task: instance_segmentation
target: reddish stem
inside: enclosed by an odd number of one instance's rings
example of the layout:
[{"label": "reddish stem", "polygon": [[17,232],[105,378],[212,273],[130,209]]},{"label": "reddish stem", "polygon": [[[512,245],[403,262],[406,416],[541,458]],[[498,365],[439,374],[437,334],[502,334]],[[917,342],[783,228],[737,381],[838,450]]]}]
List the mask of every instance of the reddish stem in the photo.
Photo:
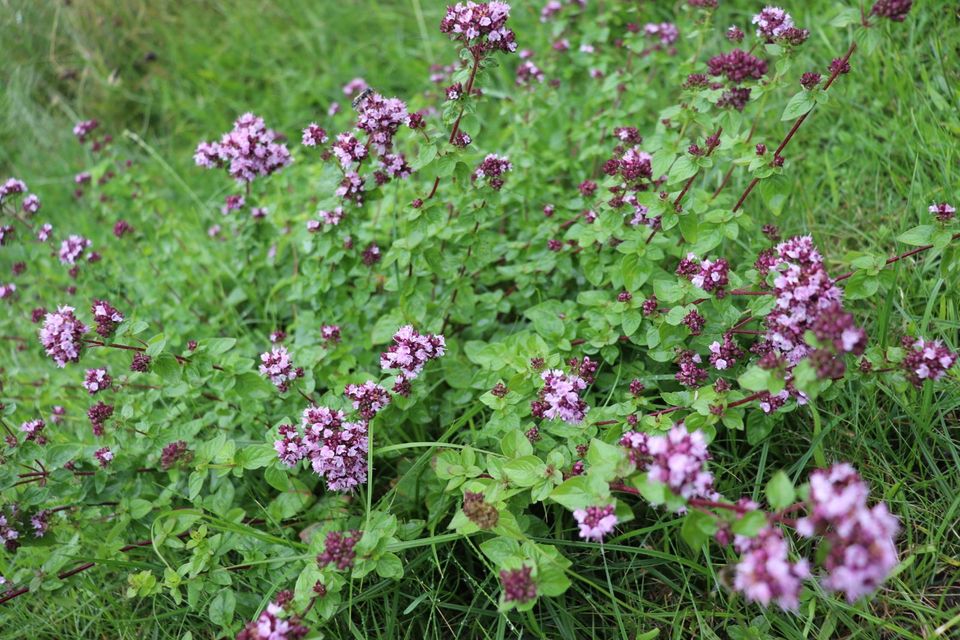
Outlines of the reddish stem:
[{"label": "reddish stem", "polygon": [[[931,244],[922,246],[902,254],[890,258],[885,261],[885,266],[892,264],[906,258],[928,250],[935,246]],[[834,280],[835,282],[839,282],[849,278],[855,274],[854,270],[841,275]],[[960,233],[957,233],[951,236],[951,241],[954,240],[960,239]]]}]

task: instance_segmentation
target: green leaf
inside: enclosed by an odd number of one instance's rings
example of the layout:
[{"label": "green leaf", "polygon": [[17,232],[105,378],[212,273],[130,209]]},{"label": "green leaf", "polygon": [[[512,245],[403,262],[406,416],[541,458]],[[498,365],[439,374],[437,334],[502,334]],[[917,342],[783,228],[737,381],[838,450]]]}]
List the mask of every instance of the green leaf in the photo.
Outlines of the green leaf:
[{"label": "green leaf", "polygon": [[768,482],[765,489],[765,493],[768,503],[772,509],[778,511],[792,504],[794,501],[796,494],[794,486],[792,482],[785,472],[778,470]]},{"label": "green leaf", "polygon": [[234,347],[237,341],[235,338],[212,338],[200,341],[199,341],[198,345],[205,348],[207,354],[214,356],[220,355],[228,351]]},{"label": "green leaf", "polygon": [[509,432],[501,439],[501,450],[506,457],[510,458],[514,458],[531,455],[534,449],[523,431],[518,429]]},{"label": "green leaf", "polygon": [[233,620],[236,603],[236,597],[231,589],[225,589],[221,591],[211,600],[208,611],[210,620],[215,624],[225,627],[229,625]]},{"label": "green leaf", "polygon": [[519,486],[524,487],[528,487],[532,486],[545,477],[546,471],[546,464],[539,458],[533,455],[529,455],[510,460],[504,464],[502,468],[504,473],[510,481]]},{"label": "green leaf", "polygon": [[908,230],[897,237],[898,241],[908,245],[919,246],[930,244],[934,234],[936,231],[936,227],[929,225],[919,225]]},{"label": "green leaf", "polygon": [[549,496],[551,500],[571,510],[584,508],[594,503],[595,498],[594,493],[590,487],[588,478],[585,476],[575,476],[568,479],[554,489]]},{"label": "green leaf", "polygon": [[767,517],[764,512],[758,510],[748,512],[733,523],[731,529],[734,534],[741,535],[748,537],[755,537],[767,524]]},{"label": "green leaf", "polygon": [[376,571],[379,576],[390,579],[397,579],[402,577],[404,572],[402,560],[395,553],[387,552],[377,561]]},{"label": "green leaf", "polygon": [[753,391],[765,391],[770,388],[772,375],[771,371],[763,369],[761,367],[754,365],[738,377],[738,382],[741,387]]},{"label": "green leaf", "polygon": [[802,89],[791,98],[788,102],[781,117],[782,121],[794,120],[799,117],[810,111],[816,103],[812,96],[812,92]]}]

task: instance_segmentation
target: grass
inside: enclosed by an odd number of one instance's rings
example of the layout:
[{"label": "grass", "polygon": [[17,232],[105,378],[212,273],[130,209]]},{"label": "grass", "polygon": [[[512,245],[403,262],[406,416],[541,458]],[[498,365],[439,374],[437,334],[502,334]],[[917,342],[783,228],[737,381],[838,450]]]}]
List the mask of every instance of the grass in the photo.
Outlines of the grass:
[{"label": "grass", "polygon": [[[610,541],[601,560],[595,546],[568,539],[555,541],[574,561],[574,587],[562,598],[546,599],[528,617],[497,614],[498,584],[470,539],[408,553],[405,580],[360,585],[346,604],[350,610],[324,630],[330,638],[633,638],[659,628],[661,638],[737,638],[735,629],[754,629],[755,636],[787,639],[960,637],[960,390],[955,380],[932,394],[901,394],[883,386],[846,382],[815,406],[822,430],[819,442],[811,438],[811,411],[796,411],[777,437],[752,448],[734,431],[716,442],[724,460],[737,460],[726,471],[745,494],[760,495],[764,474],[783,465],[798,480],[819,445],[828,459],[850,459],[902,519],[902,565],[873,602],[850,605],[836,598],[815,598],[795,616],[748,606],[724,590],[726,557],[708,557],[703,565],[678,541],[679,521],[651,512],[637,514],[646,524]],[[234,115],[251,109],[285,132],[324,113],[344,82],[360,75],[388,95],[414,95],[424,87],[431,62],[446,62],[452,51],[435,29],[441,7],[436,2],[279,0],[272,3],[156,0],[64,2],[0,0],[0,176],[21,175],[38,188],[67,182],[84,160],[70,133],[71,123],[89,113],[144,142],[138,160],[163,179],[169,201],[161,231],[203,233],[196,191],[210,179],[191,168],[190,152],[197,141],[227,128]],[[930,200],[956,198],[960,175],[960,65],[960,28],[951,3],[920,0],[907,22],[872,56],[859,51],[828,106],[812,115],[790,152],[792,186],[780,222],[786,231],[831,239],[828,255],[832,270],[841,270],[861,250],[897,253],[896,235],[921,222]],[[1,638],[213,638],[203,610],[191,610],[163,595],[144,600],[123,600],[126,566],[101,567],[71,578],[69,589],[19,598],[0,608]],[[960,342],[960,286],[946,269],[949,253],[941,260],[909,260],[894,266],[881,294],[854,305],[874,343],[884,344],[907,329],[945,337],[955,350]],[[816,50],[844,53],[847,36],[825,25],[811,26]],[[72,202],[65,189],[50,189],[44,206],[65,220]],[[797,8],[807,25],[832,12],[832,2],[812,0]],[[129,554],[130,567],[161,568],[149,548]],[[216,256],[196,256],[201,265],[215,270]],[[540,7],[517,2],[519,12],[535,13]],[[730,1],[746,14],[757,3]]]}]

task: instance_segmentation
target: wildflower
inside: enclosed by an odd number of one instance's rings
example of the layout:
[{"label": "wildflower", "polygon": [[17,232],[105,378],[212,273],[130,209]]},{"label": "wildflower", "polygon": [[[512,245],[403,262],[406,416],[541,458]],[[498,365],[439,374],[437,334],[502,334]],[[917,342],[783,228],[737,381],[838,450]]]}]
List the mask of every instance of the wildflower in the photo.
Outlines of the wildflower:
[{"label": "wildflower", "polygon": [[584,379],[576,375],[568,375],[559,370],[548,370],[541,373],[541,377],[545,383],[539,394],[538,400],[531,403],[531,411],[535,417],[555,420],[560,419],[569,424],[580,424],[590,408],[580,396],[580,392],[586,389],[587,383]]},{"label": "wildflower", "polygon": [[912,7],[913,0],[877,0],[871,10],[871,14],[881,16],[897,22],[903,22]]},{"label": "wildflower", "polygon": [[486,183],[495,190],[499,191],[502,187],[504,183],[502,176],[514,168],[507,157],[501,157],[496,154],[488,154],[475,170],[472,176],[473,180],[486,180]]},{"label": "wildflower", "polygon": [[949,350],[940,340],[929,341],[922,338],[913,339],[905,336],[903,343],[907,353],[901,365],[905,371],[907,379],[917,387],[921,387],[924,380],[928,379],[936,381],[942,378],[945,374],[957,361],[957,355]]},{"label": "wildflower", "polygon": [[87,414],[92,426],[94,435],[99,437],[103,435],[105,422],[111,418],[114,412],[114,407],[99,400],[96,404],[89,408]]},{"label": "wildflower", "polygon": [[820,310],[818,315],[811,325],[812,330],[819,341],[833,346],[834,353],[852,353],[860,356],[866,348],[866,334],[864,330],[856,325],[853,315],[845,312],[839,302],[834,301]]},{"label": "wildflower", "polygon": [[239,194],[231,194],[226,196],[225,197],[225,203],[221,210],[222,215],[226,215],[233,211],[241,209],[246,205],[244,196]]},{"label": "wildflower", "polygon": [[380,261],[382,255],[379,246],[375,243],[371,242],[363,252],[361,257],[364,265],[371,266]]},{"label": "wildflower", "polygon": [[303,376],[303,370],[295,367],[286,348],[282,346],[278,346],[267,352],[262,353],[260,357],[262,363],[259,368],[260,373],[271,380],[280,392],[286,392],[289,388],[289,383]]},{"label": "wildflower", "polygon": [[293,467],[305,457],[308,453],[300,433],[298,429],[292,424],[282,424],[277,428],[280,438],[274,441],[274,448],[278,455],[280,461],[288,466]]},{"label": "wildflower", "polygon": [[362,538],[362,533],[357,530],[352,530],[346,534],[335,531],[327,532],[323,552],[317,556],[317,563],[322,568],[332,563],[339,570],[345,570],[352,567],[356,556],[354,549],[355,545]]},{"label": "wildflower", "polygon": [[16,291],[16,285],[12,283],[7,284],[0,284],[0,300],[5,299],[12,296]]},{"label": "wildflower", "polygon": [[234,123],[234,128],[222,136],[219,142],[200,142],[194,155],[195,164],[205,168],[227,168],[229,173],[238,183],[251,182],[258,177],[268,176],[290,164],[292,159],[286,146],[277,141],[277,133],[266,128],[263,120],[250,112],[239,117]]},{"label": "wildflower", "polygon": [[799,519],[796,527],[799,534],[806,537],[822,535],[829,549],[822,562],[827,574],[821,583],[826,589],[843,592],[850,603],[875,590],[887,577],[898,561],[894,539],[900,527],[897,518],[890,514],[884,502],[867,508],[868,488],[852,466],[841,462],[825,470],[814,471],[811,475],[807,517]]},{"label": "wildflower", "polygon": [[573,515],[579,526],[579,536],[584,539],[602,542],[604,536],[613,532],[614,528],[618,522],[618,518],[614,513],[614,505],[606,505],[602,506],[590,506],[585,509],[574,510]]},{"label": "wildflower", "polygon": [[767,63],[747,52],[740,49],[736,49],[728,53],[715,56],[708,61],[708,72],[714,76],[726,76],[728,80],[734,83],[740,83],[748,79],[760,79],[767,71]]},{"label": "wildflower", "polygon": [[548,0],[541,10],[540,15],[540,22],[545,23],[552,19],[556,14],[560,12],[563,6],[562,3],[557,0]]},{"label": "wildflower", "polygon": [[681,321],[687,326],[692,336],[696,336],[701,334],[706,322],[705,318],[695,309],[688,312]]},{"label": "wildflower", "polygon": [[492,1],[478,3],[470,1],[457,3],[456,5],[447,7],[446,13],[440,24],[440,31],[448,35],[451,39],[462,41],[464,45],[477,53],[498,51],[513,52],[517,47],[514,32],[505,26],[510,13],[510,5],[505,2],[490,0]]},{"label": "wildflower", "polygon": [[517,68],[515,83],[520,86],[528,86],[534,82],[543,83],[545,76],[542,70],[532,61],[528,59],[522,61]]},{"label": "wildflower", "polygon": [[42,207],[39,198],[34,194],[29,194],[21,203],[22,210],[29,215],[35,214]]},{"label": "wildflower", "polygon": [[94,452],[93,457],[99,464],[101,468],[106,468],[114,458],[114,454],[109,447],[103,447]]},{"label": "wildflower", "polygon": [[743,352],[737,344],[730,334],[724,334],[722,343],[715,341],[708,347],[711,353],[710,358],[710,363],[718,370],[725,370],[737,362],[737,360],[743,356]]},{"label": "wildflower", "polygon": [[803,88],[807,90],[811,90],[820,84],[821,76],[819,73],[811,72],[804,72],[801,77],[800,83]]},{"label": "wildflower", "polygon": [[348,171],[345,175],[335,193],[339,197],[347,201],[353,202],[356,206],[361,206],[363,203],[365,187],[364,181],[358,173],[354,171]]},{"label": "wildflower", "polygon": [[29,518],[36,538],[42,538],[46,534],[49,525],[48,520],[51,512],[46,509],[42,509]]},{"label": "wildflower", "polygon": [[66,412],[64,407],[57,405],[52,407],[51,423],[56,424],[60,424]]},{"label": "wildflower", "polygon": [[421,335],[410,324],[398,329],[393,338],[394,342],[380,357],[381,368],[385,370],[394,369],[399,370],[402,378],[409,381],[415,379],[428,361],[442,357],[445,352],[445,341],[443,335]]},{"label": "wildflower", "polygon": [[[49,238],[52,233],[53,229],[52,225],[48,223],[44,223],[40,228],[37,234],[37,238],[39,242],[45,243]],[[0,241],[2,241],[2,231],[0,231]]]},{"label": "wildflower", "polygon": [[121,238],[128,233],[132,232],[133,230],[132,226],[128,222],[124,220],[119,220],[114,224],[113,231],[114,237]]},{"label": "wildflower", "polygon": [[771,40],[780,36],[789,28],[793,26],[793,21],[791,16],[779,7],[768,6],[759,13],[755,15],[752,20],[753,24],[757,25],[757,36],[765,37]]},{"label": "wildflower", "polygon": [[303,146],[312,147],[318,146],[326,143],[329,139],[326,131],[315,123],[310,123],[302,132],[302,138],[301,142]]},{"label": "wildflower", "polygon": [[851,71],[851,67],[850,62],[841,58],[834,58],[831,62],[828,69],[833,76],[845,75]]},{"label": "wildflower", "polygon": [[737,536],[736,547],[741,556],[734,573],[734,588],[743,593],[747,600],[766,606],[774,601],[784,610],[795,610],[799,603],[799,595],[803,580],[809,576],[809,564],[804,558],[792,564],[788,558],[788,545],[780,528],[765,526],[754,539]]},{"label": "wildflower", "polygon": [[62,241],[59,253],[59,259],[62,264],[74,265],[79,257],[83,254],[84,250],[92,245],[92,242],[88,239],[78,235],[71,235],[66,239]]},{"label": "wildflower", "polygon": [[120,312],[107,302],[103,300],[94,300],[92,304],[91,311],[94,319],[97,324],[96,331],[101,336],[106,338],[113,334],[118,326],[124,321],[124,317]]},{"label": "wildflower", "polygon": [[40,332],[40,339],[46,353],[54,360],[58,367],[62,368],[69,362],[79,362],[83,336],[89,329],[75,317],[73,308],[68,306],[59,306],[57,312],[47,314]]},{"label": "wildflower", "polygon": [[344,394],[352,400],[353,407],[363,419],[368,421],[374,418],[378,412],[390,403],[390,396],[385,388],[371,381],[367,381],[361,385],[350,384],[346,386]]},{"label": "wildflower", "polygon": [[504,602],[512,602],[525,603],[537,598],[537,592],[536,585],[531,577],[532,569],[525,565],[518,569],[501,570],[499,574],[503,595]]},{"label": "wildflower", "polygon": [[85,142],[88,135],[98,128],[99,124],[97,120],[93,119],[90,120],[80,121],[73,127],[73,133],[81,144]]},{"label": "wildflower", "polygon": [[497,382],[491,390],[491,394],[496,397],[501,398],[505,397],[509,391],[505,384],[502,382]]},{"label": "wildflower", "polygon": [[190,451],[186,442],[182,440],[179,440],[164,446],[161,452],[160,465],[162,469],[167,470],[171,468],[179,462],[188,463],[193,457],[192,451]]},{"label": "wildflower", "polygon": [[341,328],[337,325],[321,325],[321,338],[323,339],[324,345],[328,347],[332,344],[341,342]]},{"label": "wildflower", "polygon": [[743,31],[736,25],[732,25],[727,29],[726,34],[727,39],[732,42],[739,43],[744,39],[745,35]]},{"label": "wildflower", "polygon": [[489,503],[484,500],[484,493],[466,491],[464,497],[462,509],[467,518],[481,529],[491,529],[497,525],[499,518],[499,512],[493,504]]},{"label": "wildflower", "polygon": [[932,204],[928,209],[929,213],[934,214],[939,222],[946,224],[952,220],[955,216],[956,209],[948,203],[944,202],[937,204]]},{"label": "wildflower", "polygon": [[644,27],[645,36],[658,38],[663,45],[671,45],[679,38],[679,32],[676,26],[671,23],[664,22],[659,24],[653,23],[647,23]]},{"label": "wildflower", "polygon": [[745,107],[750,98],[752,90],[751,88],[735,87],[724,92],[718,100],[716,104],[718,108],[725,108],[730,107],[738,111],[742,111]]},{"label": "wildflower", "polygon": [[348,491],[367,480],[367,428],[365,423],[344,422],[342,412],[331,410],[325,407],[310,407],[303,411],[302,424],[304,430],[303,443],[310,458],[314,472],[325,479],[328,489],[335,491]]},{"label": "wildflower", "polygon": [[460,129],[457,133],[451,143],[454,147],[464,148],[471,144],[472,140],[471,136]]},{"label": "wildflower", "polygon": [[646,318],[653,315],[658,311],[659,305],[656,295],[652,295],[645,299],[641,307],[641,311]]},{"label": "wildflower", "polygon": [[280,602],[271,602],[256,620],[247,623],[237,636],[235,640],[298,640],[304,637],[309,633],[309,629],[301,624],[297,616],[282,617],[284,611]]},{"label": "wildflower", "polygon": [[25,433],[26,435],[25,441],[35,441],[38,445],[42,445],[46,443],[46,439],[43,433],[46,424],[44,420],[40,418],[22,423],[20,427],[21,432]]},{"label": "wildflower", "polygon": [[101,391],[108,389],[112,386],[112,379],[105,368],[87,369],[82,386],[87,390],[90,395],[94,395]]},{"label": "wildflower", "polygon": [[0,185],[0,204],[9,196],[27,192],[27,185],[22,181],[15,178],[10,178],[2,185]]},{"label": "wildflower", "polygon": [[358,108],[357,128],[367,133],[368,142],[380,156],[391,150],[393,139],[400,126],[409,124],[409,115],[406,104],[398,98],[385,98],[377,93],[373,93],[362,100]]},{"label": "wildflower", "polygon": [[255,207],[251,209],[251,217],[255,220],[261,220],[267,217],[269,209],[265,207]]},{"label": "wildflower", "polygon": [[666,435],[649,436],[646,445],[651,459],[647,468],[648,476],[651,480],[666,484],[674,494],[686,499],[708,495],[712,489],[713,475],[704,468],[709,457],[703,433],[699,431],[689,432],[683,422],[675,424]]},{"label": "wildflower", "polygon": [[7,550],[11,552],[15,551],[19,545],[18,539],[19,537],[19,532],[10,524],[8,522],[6,515],[0,513],[0,542],[2,542]]},{"label": "wildflower", "polygon": [[628,302],[632,300],[632,294],[628,291],[623,291],[618,294],[617,299],[620,302]]}]

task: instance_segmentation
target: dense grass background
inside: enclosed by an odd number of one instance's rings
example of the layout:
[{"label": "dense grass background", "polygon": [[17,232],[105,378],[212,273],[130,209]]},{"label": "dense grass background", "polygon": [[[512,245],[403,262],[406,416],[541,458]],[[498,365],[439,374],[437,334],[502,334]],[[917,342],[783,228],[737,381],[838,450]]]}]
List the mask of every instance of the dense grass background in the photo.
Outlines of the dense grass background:
[{"label": "dense grass background", "polygon": [[[450,62],[454,50],[436,29],[443,6],[428,0],[382,0],[235,2],[160,0],[0,0],[0,177],[21,176],[39,193],[54,224],[72,219],[69,181],[86,160],[69,130],[77,119],[95,116],[116,132],[126,129],[144,142],[138,161],[165,186],[170,207],[157,217],[158,232],[203,236],[213,208],[197,201],[194,190],[213,183],[209,175],[190,168],[193,145],[227,130],[236,114],[252,110],[292,137],[302,124],[321,117],[347,80],[361,75],[386,95],[410,96],[411,108],[420,107],[415,96],[426,89],[429,64]],[[931,393],[903,397],[879,384],[868,389],[852,381],[838,399],[817,405],[828,456],[852,461],[903,519],[902,567],[871,604],[849,605],[835,598],[815,599],[796,617],[747,606],[716,585],[724,580],[721,567],[700,567],[678,540],[656,534],[679,523],[649,512],[648,525],[613,540],[602,562],[594,545],[558,541],[585,570],[564,598],[543,600],[524,628],[496,613],[497,585],[469,540],[411,555],[403,582],[354,593],[349,614],[330,627],[330,637],[397,638],[613,637],[658,629],[665,638],[960,638],[960,394],[955,381]],[[786,233],[813,233],[838,271],[861,249],[896,252],[895,235],[921,222],[931,199],[955,201],[960,193],[960,29],[956,2],[922,1],[875,55],[854,57],[854,74],[846,77],[825,111],[814,116],[791,151],[793,188],[780,222]],[[10,638],[215,637],[204,617],[161,596],[140,602],[121,598],[128,568],[158,564],[147,551],[131,558],[130,566],[102,567],[73,578],[68,590],[20,598],[0,608],[0,636]],[[943,336],[956,350],[960,325],[960,284],[942,278],[939,261],[899,263],[894,286],[854,308],[876,344],[886,342],[910,327],[925,335]],[[733,444],[722,458],[740,460],[726,472],[741,481],[744,494],[760,493],[765,471],[782,466],[797,473],[812,456],[811,426],[799,416],[759,448]],[[812,0],[787,7],[813,34],[808,49],[841,55],[849,35],[826,26],[837,5],[826,0]],[[536,27],[540,3],[515,2],[518,38]],[[743,24],[759,3],[727,0],[723,11]],[[183,259],[215,266],[214,250],[195,242]],[[666,15],[677,2],[646,3]],[[614,580],[612,596],[600,570],[605,564]],[[186,301],[203,309],[217,301]]]}]

